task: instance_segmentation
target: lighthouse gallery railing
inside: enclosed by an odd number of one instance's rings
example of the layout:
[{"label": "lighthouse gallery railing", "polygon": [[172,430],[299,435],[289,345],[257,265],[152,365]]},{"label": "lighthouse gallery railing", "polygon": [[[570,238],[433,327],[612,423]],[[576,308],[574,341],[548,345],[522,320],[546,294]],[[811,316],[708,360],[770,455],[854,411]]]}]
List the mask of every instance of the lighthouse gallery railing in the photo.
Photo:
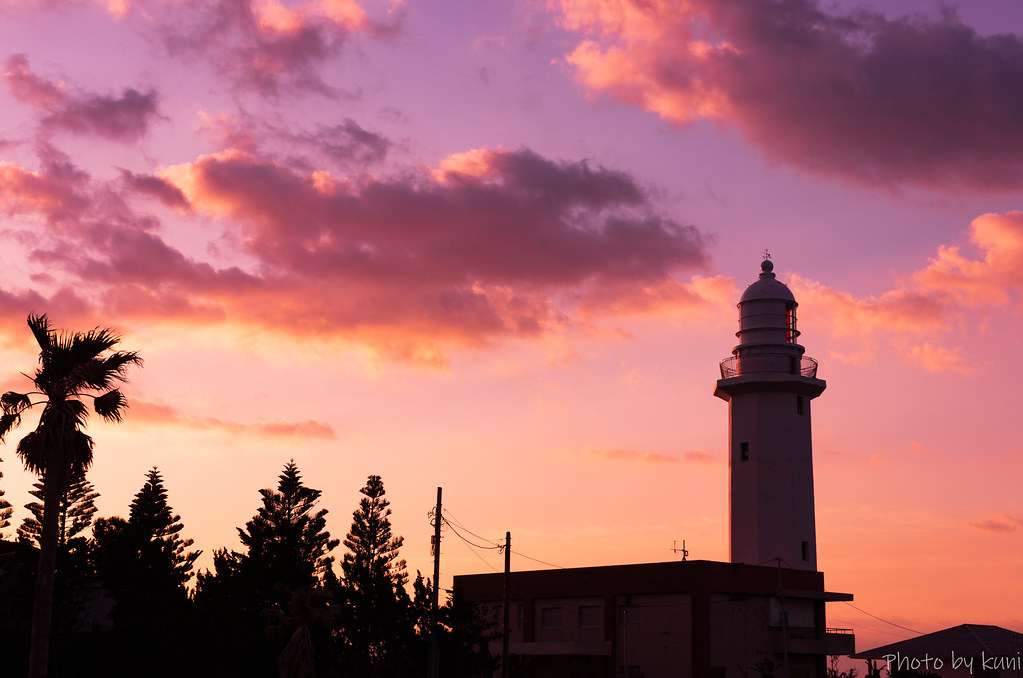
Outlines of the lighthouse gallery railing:
[{"label": "lighthouse gallery railing", "polygon": [[802,356],[798,358],[794,356],[746,356],[742,357],[730,356],[720,362],[721,378],[730,378],[743,375],[771,373],[796,374],[806,377],[816,378],[818,364],[816,360],[807,356]]}]

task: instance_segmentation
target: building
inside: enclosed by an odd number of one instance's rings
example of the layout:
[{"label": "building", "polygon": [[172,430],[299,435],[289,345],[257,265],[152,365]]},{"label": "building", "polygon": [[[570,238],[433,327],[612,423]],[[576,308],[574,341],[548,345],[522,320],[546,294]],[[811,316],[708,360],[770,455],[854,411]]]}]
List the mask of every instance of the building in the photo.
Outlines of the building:
[{"label": "building", "polygon": [[[477,605],[495,630],[502,630],[505,604],[508,608],[509,675],[530,677],[620,678],[744,678],[756,674],[793,678],[824,678],[827,655],[854,652],[852,631],[826,628],[825,602],[852,599],[852,595],[825,592],[823,573],[817,572],[810,404],[827,386],[816,375],[817,364],[797,342],[796,302],[790,290],[775,277],[771,260],[763,260],[758,280],[749,286],[739,301],[739,342],[722,363],[714,394],[729,404],[730,562],[688,561],[473,575],[454,577],[455,595]],[[491,651],[500,654],[503,641],[494,641]]]},{"label": "building", "polygon": [[854,659],[875,660],[878,668],[885,671],[915,671],[937,675],[943,678],[963,678],[970,676],[989,678],[1020,678],[1023,674],[1023,634],[993,625],[962,624],[954,627],[868,650],[853,655]]}]

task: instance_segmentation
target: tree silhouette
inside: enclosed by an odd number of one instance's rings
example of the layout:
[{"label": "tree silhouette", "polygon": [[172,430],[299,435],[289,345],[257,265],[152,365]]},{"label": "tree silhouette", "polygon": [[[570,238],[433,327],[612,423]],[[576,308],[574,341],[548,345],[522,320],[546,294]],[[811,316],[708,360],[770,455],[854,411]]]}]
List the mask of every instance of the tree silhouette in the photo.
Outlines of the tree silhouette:
[{"label": "tree silhouette", "polygon": [[93,397],[93,409],[105,420],[119,423],[128,404],[123,395],[113,384],[126,380],[127,367],[143,362],[135,351],[111,351],[121,338],[109,330],[99,328],[82,333],[65,333],[51,328],[46,314],[28,316],[27,322],[40,348],[39,366],[31,380],[36,390],[25,393],[10,391],[0,396],[3,413],[0,417],[0,441],[20,423],[22,413],[38,404],[43,406],[37,427],[18,442],[17,451],[26,468],[44,478],[44,506],[41,544],[33,611],[29,665],[29,678],[46,678],[51,632],[59,521],[59,501],[69,482],[83,476],[92,462],[93,440],[84,432],[89,412],[82,398]]},{"label": "tree silhouette", "polygon": [[135,496],[131,504],[128,523],[132,528],[140,542],[140,561],[154,576],[164,580],[167,590],[175,588],[182,592],[186,583],[191,578],[194,561],[201,555],[201,551],[185,552],[193,544],[193,540],[181,538],[180,533],[184,527],[179,516],[173,513],[167,501],[167,493],[158,469],[154,467],[147,474],[147,482]]},{"label": "tree silhouette", "polygon": [[[13,513],[13,507],[8,501],[4,499],[5,492],[1,486],[0,488],[0,539],[4,538],[4,528],[10,527],[10,519]],[[3,479],[3,473],[0,471],[0,479]]]},{"label": "tree silhouette", "polygon": [[414,640],[414,623],[410,600],[405,588],[408,578],[405,561],[400,558],[399,550],[403,543],[403,537],[393,537],[389,518],[391,512],[380,475],[370,475],[363,490],[359,508],[354,512],[352,526],[344,542],[349,551],[343,558],[344,587],[349,601],[352,622],[347,630],[353,660],[363,675],[399,675],[409,658],[409,646]]},{"label": "tree silhouette", "polygon": [[134,497],[127,520],[118,517],[102,518],[95,522],[93,555],[96,572],[115,601],[113,615],[114,627],[106,670],[108,675],[137,675],[141,673],[151,676],[187,675],[189,671],[184,667],[189,657],[179,651],[187,625],[188,593],[185,585],[191,576],[193,564],[201,551],[187,551],[193,540],[180,537],[183,525],[168,503],[168,495],[159,471],[154,467],[146,475],[146,482]]},{"label": "tree silhouette", "polygon": [[234,676],[304,675],[310,659],[323,653],[329,643],[332,609],[323,582],[333,578],[331,552],[339,543],[326,529],[327,510],[315,508],[322,492],[305,486],[295,462],[291,460],[283,468],[277,488],[260,490],[262,504],[253,518],[237,533],[246,550],[238,552],[221,549],[214,553],[214,571],[198,574],[195,598],[202,619],[218,633],[216,647],[210,647],[208,661],[216,667],[212,673]]},{"label": "tree silhouette", "polygon": [[[100,493],[94,492],[94,486],[84,476],[71,481],[60,500],[60,513],[58,535],[58,549],[60,553],[66,549],[68,542],[89,527],[96,509],[94,502]],[[24,518],[17,530],[19,539],[41,545],[42,522],[44,505],[37,501],[25,505],[31,514]],[[37,481],[29,493],[38,499],[45,500],[44,481]]]},{"label": "tree silhouette", "polygon": [[289,591],[316,586],[334,561],[328,554],[340,543],[325,530],[327,509],[314,510],[322,491],[304,486],[296,464],[292,459],[285,466],[280,476],[277,490],[261,489],[262,506],[244,529],[238,528],[240,540],[247,550],[241,557],[240,567],[253,573],[258,587],[271,599],[286,601],[289,594],[282,596],[271,595],[275,587]]}]

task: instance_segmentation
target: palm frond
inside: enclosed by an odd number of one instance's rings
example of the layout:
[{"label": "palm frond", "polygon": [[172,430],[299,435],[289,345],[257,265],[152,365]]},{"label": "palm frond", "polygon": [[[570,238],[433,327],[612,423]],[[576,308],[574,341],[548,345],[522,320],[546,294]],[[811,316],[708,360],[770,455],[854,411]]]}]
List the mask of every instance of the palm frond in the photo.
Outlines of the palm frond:
[{"label": "palm frond", "polygon": [[127,409],[128,405],[126,400],[121,392],[116,388],[94,399],[94,406],[96,413],[100,415],[103,419],[109,422],[121,422],[123,415],[123,410]]},{"label": "palm frond", "polygon": [[38,315],[28,314],[27,322],[41,350],[40,357],[52,351],[53,347],[53,333],[50,327],[49,320],[46,314]]},{"label": "palm frond", "polygon": [[104,371],[113,379],[121,381],[125,381],[128,366],[134,365],[139,366],[143,366],[143,361],[140,355],[135,351],[119,351],[109,355],[103,359],[102,363]]},{"label": "palm frond", "polygon": [[45,470],[46,466],[46,447],[44,441],[46,436],[44,431],[37,429],[26,434],[19,442],[16,449],[18,456],[21,460],[26,470],[41,476]]},{"label": "palm frond", "polygon": [[4,439],[8,432],[20,425],[20,420],[21,418],[19,414],[10,413],[0,416],[0,443],[4,442]]},{"label": "palm frond", "polygon": [[72,433],[72,439],[71,458],[68,460],[69,464],[69,477],[74,478],[78,478],[83,477],[85,473],[91,466],[93,459],[94,440],[90,436],[81,431],[77,430]]},{"label": "palm frond", "polygon": [[[70,398],[57,402],[51,401],[48,408],[52,411],[51,418],[55,427],[63,425],[72,428],[83,428],[87,426],[89,411],[85,403],[76,399]],[[45,419],[46,414],[42,415]]]},{"label": "palm frond", "polygon": [[0,404],[5,414],[19,414],[23,412],[31,406],[31,401],[28,394],[25,394],[9,391],[0,396]]}]

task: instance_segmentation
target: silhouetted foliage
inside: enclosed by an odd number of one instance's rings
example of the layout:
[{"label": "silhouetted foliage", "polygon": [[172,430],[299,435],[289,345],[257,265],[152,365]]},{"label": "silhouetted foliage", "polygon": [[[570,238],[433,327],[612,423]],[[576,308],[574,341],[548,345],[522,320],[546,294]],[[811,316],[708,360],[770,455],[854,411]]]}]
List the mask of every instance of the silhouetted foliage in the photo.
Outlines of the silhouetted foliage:
[{"label": "silhouetted foliage", "polygon": [[104,420],[119,422],[128,404],[114,384],[125,380],[128,367],[142,364],[137,352],[110,351],[121,339],[109,330],[99,328],[82,333],[65,333],[52,329],[46,315],[29,315],[27,322],[40,348],[39,366],[31,379],[34,389],[31,395],[41,395],[42,399],[33,401],[29,393],[7,392],[0,396],[0,441],[21,422],[22,413],[37,405],[43,406],[37,427],[22,438],[17,445],[17,453],[27,469],[44,478],[44,508],[41,548],[34,601],[29,671],[29,678],[46,678],[52,620],[58,540],[59,501],[69,481],[84,476],[92,461],[93,440],[84,433],[89,411],[82,397],[93,397],[93,408]]},{"label": "silhouetted foliage", "polygon": [[217,633],[229,626],[228,632],[219,636],[215,646],[210,646],[208,660],[217,666],[217,675],[238,676],[303,676],[312,657],[313,665],[327,663],[334,615],[332,597],[322,583],[333,580],[330,551],[340,543],[326,531],[326,509],[315,510],[321,491],[304,486],[295,461],[291,460],[285,465],[276,490],[261,489],[262,505],[254,517],[237,531],[246,550],[240,553],[221,549],[214,554],[214,573],[206,572],[198,576],[195,600],[202,618],[217,628]]},{"label": "silhouetted foliage", "polygon": [[[5,494],[4,488],[0,487],[0,540],[5,536],[3,530],[11,525],[10,520],[13,513],[13,506],[4,498]],[[3,473],[0,471],[0,481],[3,477]]]},{"label": "silhouetted foliage", "polygon": [[828,664],[826,670],[825,678],[856,678],[858,674],[856,668],[851,668],[847,671],[840,671],[839,669],[840,655],[831,655],[828,659]]},{"label": "silhouetted foliage", "polygon": [[159,471],[155,468],[147,473],[146,483],[133,499],[128,520],[117,517],[98,519],[94,528],[94,560],[96,573],[114,599],[113,630],[109,638],[111,653],[106,666],[107,675],[134,675],[167,676],[183,674],[188,656],[173,650],[183,643],[189,620],[189,597],[185,585],[191,576],[193,563],[201,552],[187,550],[193,542],[180,536],[183,526],[178,515],[171,510]]},{"label": "silhouetted foliage", "polygon": [[[58,553],[64,553],[68,542],[89,527],[97,510],[94,503],[99,496],[92,484],[83,476],[70,481],[59,502]],[[44,507],[38,500],[25,505],[31,514],[24,518],[16,533],[19,539],[33,541],[37,546],[41,544],[42,522]],[[44,481],[36,481],[30,494],[43,502],[45,498]]]},{"label": "silhouetted foliage", "polygon": [[[408,578],[405,561],[398,554],[404,538],[392,536],[389,517],[391,513],[381,476],[370,475],[363,490],[359,508],[354,512],[352,526],[344,542],[348,550],[342,562],[343,580],[351,621],[345,633],[354,675],[373,676],[408,675],[414,668],[408,665],[415,660],[410,655],[415,636],[412,603],[405,588]],[[413,667],[419,670],[424,664]]]},{"label": "silhouetted foliage", "polygon": [[0,657],[1,673],[16,676],[26,675],[28,667],[29,631],[31,624],[33,583],[35,579],[35,569],[38,563],[38,549],[29,543],[8,541],[0,541]]},{"label": "silhouetted foliage", "polygon": [[274,595],[274,589],[282,589],[287,592],[317,585],[334,560],[328,554],[340,543],[325,530],[327,510],[313,511],[322,492],[304,486],[295,462],[290,460],[280,476],[277,490],[266,489],[260,490],[264,504],[242,530],[238,530],[241,542],[248,549],[242,554],[241,566],[254,576],[254,583],[268,601],[286,602],[290,594]]}]

